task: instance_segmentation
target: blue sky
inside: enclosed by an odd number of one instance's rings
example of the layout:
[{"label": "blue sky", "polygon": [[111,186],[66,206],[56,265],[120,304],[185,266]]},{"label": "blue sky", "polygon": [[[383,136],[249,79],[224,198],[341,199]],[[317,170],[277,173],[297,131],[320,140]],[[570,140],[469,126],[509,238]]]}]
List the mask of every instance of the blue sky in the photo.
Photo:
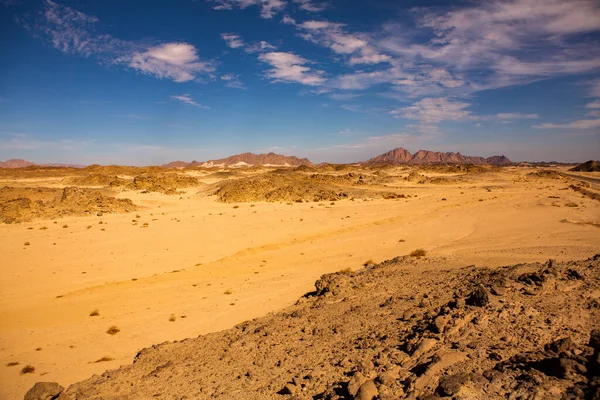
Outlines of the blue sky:
[{"label": "blue sky", "polygon": [[351,162],[370,158],[397,147],[461,152],[468,155],[504,154],[514,160],[551,160],[574,162],[600,158],[600,3],[596,0],[520,0],[485,2],[465,1],[249,0],[99,1],[0,0],[0,137],[0,159],[22,158],[41,163],[49,162],[147,165],[177,160],[207,160],[244,152],[272,152],[307,157],[313,161]]}]

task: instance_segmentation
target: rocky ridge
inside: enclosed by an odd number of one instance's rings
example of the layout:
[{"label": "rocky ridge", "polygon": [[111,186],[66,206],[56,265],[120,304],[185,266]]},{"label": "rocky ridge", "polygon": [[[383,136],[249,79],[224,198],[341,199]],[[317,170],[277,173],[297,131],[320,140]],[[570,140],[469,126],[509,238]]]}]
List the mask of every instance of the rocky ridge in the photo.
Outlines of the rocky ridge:
[{"label": "rocky ridge", "polygon": [[587,172],[596,172],[600,171],[600,162],[598,161],[590,160],[575,167],[570,169],[570,171]]},{"label": "rocky ridge", "polygon": [[397,165],[400,164],[420,165],[433,164],[476,164],[480,165],[485,164],[494,165],[498,166],[511,164],[511,162],[506,156],[494,156],[486,158],[481,157],[465,156],[460,153],[448,152],[443,153],[424,150],[420,150],[414,154],[412,154],[404,148],[397,148],[388,152],[363,162],[368,165],[387,164]]},{"label": "rocky ridge", "polygon": [[346,271],[324,275],[315,284],[315,291],[307,294],[294,305],[283,310],[239,325],[231,329],[177,342],[160,344],[140,351],[131,364],[72,385],[66,390],[54,383],[38,383],[24,399],[56,398],[61,399],[145,399],[149,398],[208,399],[424,399],[600,399],[600,254],[592,258],[580,261],[521,264],[492,269],[470,266],[459,269],[439,270],[443,259],[398,257],[356,272]]}]

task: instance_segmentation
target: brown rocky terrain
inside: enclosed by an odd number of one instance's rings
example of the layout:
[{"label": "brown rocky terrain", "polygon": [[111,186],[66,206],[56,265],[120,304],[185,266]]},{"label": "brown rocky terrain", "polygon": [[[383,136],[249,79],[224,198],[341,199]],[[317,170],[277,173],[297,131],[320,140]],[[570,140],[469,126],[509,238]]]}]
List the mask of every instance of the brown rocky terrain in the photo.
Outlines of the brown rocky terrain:
[{"label": "brown rocky terrain", "polygon": [[286,170],[275,170],[261,175],[234,180],[223,181],[217,185],[217,189],[213,193],[222,202],[252,202],[259,201],[274,202],[335,201],[343,199],[388,198],[395,198],[399,196],[386,190],[373,190],[366,187],[367,183],[373,183],[373,178],[367,175],[351,173],[343,175],[317,174],[307,174]]},{"label": "brown rocky terrain", "polygon": [[239,399],[485,399],[598,399],[600,394],[600,254],[580,261],[521,264],[497,268],[469,266],[457,269],[438,269],[443,260],[432,258],[398,257],[356,272],[346,271],[325,275],[315,283],[315,291],[307,294],[294,305],[279,312],[239,324],[235,328],[178,342],[160,344],[140,351],[131,364],[75,384],[64,390],[56,384],[37,384],[24,399],[29,400],[44,398],[39,393],[50,393],[60,399],[203,399],[216,398]]},{"label": "brown rocky terrain", "polygon": [[136,206],[128,199],[117,199],[105,191],[72,187],[67,187],[63,189],[53,188],[17,188],[5,187],[0,189],[0,222],[7,223],[15,223],[37,219],[53,219],[68,215],[94,215],[106,213],[129,212],[136,210]]},{"label": "brown rocky terrain", "polygon": [[426,150],[420,150],[413,155],[405,149],[401,148],[397,148],[388,152],[363,162],[368,165],[387,164],[395,165],[404,164],[418,165],[437,164],[473,164],[480,165],[484,164],[495,165],[508,165],[512,162],[505,156],[494,156],[486,158],[481,157],[465,156],[460,153],[448,152],[443,153]]},{"label": "brown rocky terrain", "polygon": [[[295,167],[199,167],[174,170],[159,167],[91,166],[84,169],[39,167],[0,170],[0,216],[10,219],[0,224],[0,249],[5,261],[0,271],[0,382],[0,398],[21,399],[36,381],[57,382],[66,387],[129,363],[142,347],[209,334],[198,343],[224,351],[217,355],[190,347],[205,362],[178,350],[172,360],[159,356],[141,381],[132,375],[131,382],[114,381],[114,396],[102,383],[96,398],[149,398],[162,392],[164,398],[294,398],[277,392],[294,392],[294,397],[345,397],[367,378],[361,397],[377,391],[379,398],[423,397],[453,388],[437,389],[447,374],[467,373],[447,382],[465,386],[454,398],[496,398],[504,396],[490,389],[489,369],[524,351],[539,351],[530,365],[551,356],[543,346],[569,336],[576,347],[559,364],[573,364],[577,370],[590,369],[587,344],[595,311],[586,309],[598,296],[584,267],[574,267],[584,279],[566,279],[565,262],[595,255],[600,238],[596,183],[581,180],[594,178],[596,173],[566,173],[566,167],[498,167],[487,165],[320,165]],[[469,296],[478,281],[488,290],[489,306],[451,308],[449,302]],[[342,287],[342,296],[325,294],[302,297],[321,275],[341,270],[316,286]],[[500,383],[503,393],[519,393],[520,376],[509,371]],[[421,248],[427,250],[427,257],[409,257],[378,265],[366,259],[385,260]],[[543,282],[541,288],[514,279],[537,269],[555,271],[530,279]],[[507,272],[508,287],[493,289],[486,276],[499,271]],[[415,349],[420,339],[438,339],[423,361]],[[447,352],[468,358],[438,373]],[[575,380],[551,380],[551,394],[575,385]],[[245,329],[243,344],[231,340],[249,320],[268,315]],[[365,356],[374,363],[354,378],[355,384],[347,385]],[[449,328],[438,334],[429,325],[443,326],[445,316],[450,327],[461,325],[459,334]],[[522,264],[551,259],[559,260],[552,268]],[[528,371],[527,382],[546,386],[547,381]],[[283,324],[274,312],[283,309],[285,314],[300,310]],[[398,381],[387,381],[384,372],[398,367]],[[159,379],[173,367],[172,386]],[[557,320],[544,329],[544,319]],[[137,392],[125,393],[132,382]],[[174,344],[159,349],[181,349]],[[37,385],[42,392],[52,386]],[[552,398],[545,391],[538,398]],[[515,264],[514,270],[499,267]]]}]

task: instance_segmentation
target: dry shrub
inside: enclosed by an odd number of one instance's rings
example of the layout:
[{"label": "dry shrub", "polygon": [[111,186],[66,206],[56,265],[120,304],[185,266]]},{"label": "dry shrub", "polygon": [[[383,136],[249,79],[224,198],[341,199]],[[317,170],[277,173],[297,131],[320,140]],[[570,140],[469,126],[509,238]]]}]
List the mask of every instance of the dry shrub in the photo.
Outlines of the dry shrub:
[{"label": "dry shrub", "polygon": [[420,248],[419,248],[410,253],[410,256],[413,257],[422,257],[426,256],[427,252],[424,249]]}]

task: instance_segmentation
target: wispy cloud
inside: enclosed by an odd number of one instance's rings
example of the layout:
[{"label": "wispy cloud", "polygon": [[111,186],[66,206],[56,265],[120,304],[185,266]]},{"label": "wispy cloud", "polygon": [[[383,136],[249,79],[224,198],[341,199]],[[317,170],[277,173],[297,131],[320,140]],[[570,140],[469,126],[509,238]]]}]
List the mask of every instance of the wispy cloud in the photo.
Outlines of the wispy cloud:
[{"label": "wispy cloud", "polygon": [[239,35],[231,33],[223,33],[222,32],[221,37],[226,43],[228,47],[235,49],[240,48],[245,46],[245,44]]},{"label": "wispy cloud", "polygon": [[345,24],[337,23],[324,20],[311,20],[300,23],[288,16],[284,16],[283,23],[295,26],[300,31],[299,36],[314,43],[328,48],[338,55],[348,57],[348,61],[350,65],[363,64],[377,64],[387,62],[391,60],[390,56],[380,53],[370,42],[370,36],[363,33],[350,33],[345,30]]},{"label": "wispy cloud", "polygon": [[213,63],[201,61],[194,46],[186,43],[168,43],[158,46],[152,47],[143,52],[133,54],[129,62],[129,66],[146,74],[153,75],[159,78],[166,78],[174,80],[176,82],[185,82],[195,79],[198,74],[205,74],[215,71]]},{"label": "wispy cloud", "polygon": [[562,124],[546,123],[538,125],[534,125],[533,128],[544,129],[579,129],[583,130],[587,129],[600,128],[600,119],[581,119],[583,120],[578,120]]},{"label": "wispy cloud", "polygon": [[270,52],[259,55],[259,59],[273,67],[265,72],[265,76],[276,82],[292,82],[310,86],[317,86],[323,84],[326,80],[323,71],[311,69],[312,68],[306,65],[311,63],[309,61],[291,52]]},{"label": "wispy cloud", "polygon": [[540,118],[538,114],[534,114],[512,113],[497,113],[496,117],[501,120],[507,120],[528,119],[536,119]]},{"label": "wispy cloud", "polygon": [[178,100],[186,104],[201,108],[207,109],[211,108],[210,107],[200,104],[194,101],[190,95],[191,94],[184,94],[180,95],[174,95],[170,97],[177,100]]},{"label": "wispy cloud", "polygon": [[184,82],[196,79],[199,75],[211,73],[216,69],[214,63],[201,60],[195,47],[191,44],[183,42],[177,42],[157,44],[148,44],[141,41],[132,41],[122,40],[105,33],[98,33],[96,27],[98,19],[66,6],[54,2],[50,0],[45,0],[43,4],[43,10],[36,14],[17,18],[18,22],[35,36],[45,38],[57,49],[66,54],[74,54],[95,59],[101,64],[112,65],[120,65],[162,79],[171,79],[177,82]]},{"label": "wispy cloud", "polygon": [[448,98],[441,97],[439,98],[426,98],[416,102],[410,106],[404,107],[391,111],[391,114],[397,117],[417,120],[427,124],[438,124],[443,121],[459,121],[469,119],[472,112],[465,109],[470,105],[465,102],[448,100]]},{"label": "wispy cloud", "polygon": [[293,0],[293,3],[297,4],[299,9],[310,12],[319,12],[325,10],[329,5],[328,3],[324,2],[316,2],[313,0]]},{"label": "wispy cloud", "polygon": [[225,86],[233,88],[244,89],[245,89],[244,83],[240,81],[239,76],[240,75],[230,74],[225,74],[220,76],[220,79],[225,82]]},{"label": "wispy cloud", "polygon": [[215,4],[214,9],[219,10],[232,10],[236,8],[243,9],[252,6],[256,6],[260,7],[260,14],[262,18],[269,19],[273,17],[276,14],[280,12],[286,7],[287,3],[281,0],[206,0]]},{"label": "wispy cloud", "polygon": [[254,43],[248,44],[242,39],[240,35],[233,33],[222,33],[221,37],[226,43],[228,47],[235,49],[240,49],[248,53],[256,53],[274,50],[276,47],[265,41],[262,41]]}]

